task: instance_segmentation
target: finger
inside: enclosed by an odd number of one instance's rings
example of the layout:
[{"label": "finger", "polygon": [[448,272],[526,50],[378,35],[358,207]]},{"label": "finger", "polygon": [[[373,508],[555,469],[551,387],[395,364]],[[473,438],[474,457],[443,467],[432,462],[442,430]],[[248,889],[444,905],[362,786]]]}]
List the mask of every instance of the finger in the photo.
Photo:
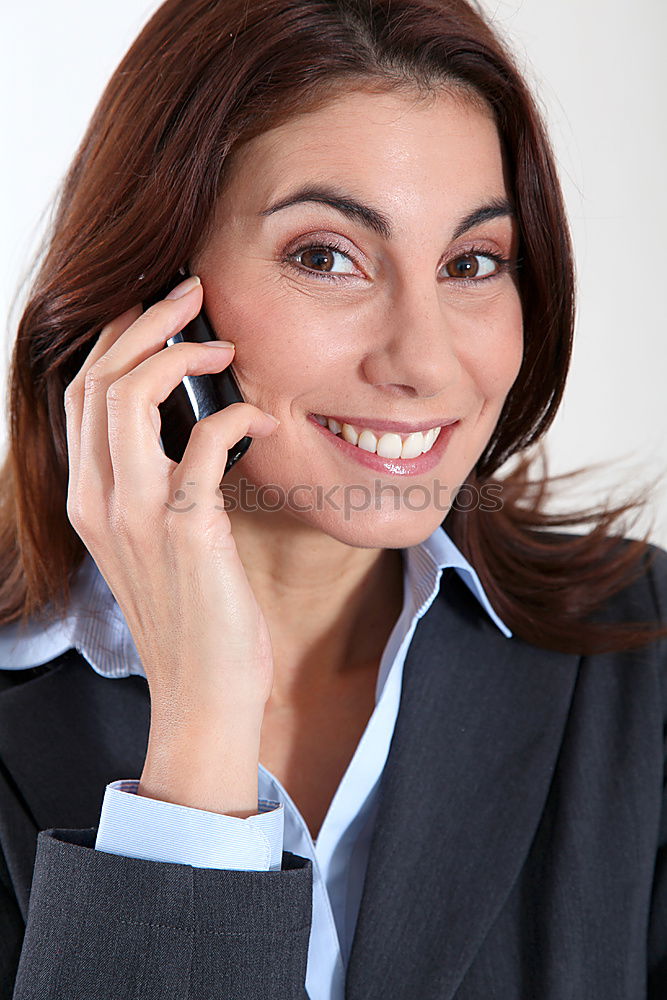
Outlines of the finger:
[{"label": "finger", "polygon": [[69,468],[69,489],[71,493],[78,489],[81,458],[81,431],[84,406],[85,378],[88,371],[107,350],[112,343],[133,324],[141,313],[141,304],[131,307],[104,326],[83,365],[65,391],[64,400]]},{"label": "finger", "polygon": [[200,514],[205,514],[209,520],[219,518],[221,509],[226,519],[219,487],[224,474],[229,450],[245,436],[256,437],[268,436],[279,425],[274,418],[257,407],[247,402],[237,402],[202,419],[194,426],[180,463],[173,470],[170,477],[169,502],[174,509],[186,510],[193,504],[197,504]]},{"label": "finger", "polygon": [[233,349],[215,348],[199,343],[183,342],[164,348],[145,360],[110,386],[106,395],[108,418],[108,438],[114,486],[124,503],[159,503],[164,499],[168,479],[176,464],[166,456],[160,447],[154,417],[160,418],[158,407],[186,376],[209,374],[222,370],[232,362]]},{"label": "finger", "polygon": [[[109,443],[109,428],[107,394],[113,385],[162,348],[168,338],[181,330],[201,310],[202,296],[201,284],[189,294],[177,300],[161,300],[136,317],[135,321],[113,339],[112,332],[108,335],[104,350],[100,351],[96,359],[86,370],[80,438],[81,465],[86,471],[85,489],[92,491],[98,496],[108,496],[114,485],[113,465]],[[164,458],[154,434],[153,449]]]},{"label": "finger", "polygon": [[177,299],[161,299],[142,312],[140,307],[133,323],[131,333],[128,327],[119,335],[107,342],[106,348],[96,360],[100,371],[100,378],[109,384],[164,347],[167,339],[183,329],[185,325],[200,312],[203,301],[203,287],[199,283],[183,296]]},{"label": "finger", "polygon": [[100,332],[84,364],[77,375],[76,380],[85,381],[85,375],[91,366],[97,362],[109,349],[114,342],[142,315],[142,307],[140,303],[134,305],[105,325]]}]

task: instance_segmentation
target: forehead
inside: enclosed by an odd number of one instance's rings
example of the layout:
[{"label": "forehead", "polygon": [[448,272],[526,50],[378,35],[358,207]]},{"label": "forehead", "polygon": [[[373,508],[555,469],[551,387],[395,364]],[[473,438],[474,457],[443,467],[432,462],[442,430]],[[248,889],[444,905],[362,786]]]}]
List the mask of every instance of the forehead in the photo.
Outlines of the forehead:
[{"label": "forehead", "polygon": [[492,112],[486,105],[460,91],[452,92],[443,89],[425,99],[400,90],[381,93],[359,90],[347,91],[314,111],[305,112],[250,140],[235,153],[226,188],[251,193],[254,200],[263,201],[285,192],[297,181],[326,181],[357,186],[382,193],[389,209],[393,197],[405,205],[412,189],[414,196],[449,191],[461,197],[503,193],[504,187],[502,149]]}]

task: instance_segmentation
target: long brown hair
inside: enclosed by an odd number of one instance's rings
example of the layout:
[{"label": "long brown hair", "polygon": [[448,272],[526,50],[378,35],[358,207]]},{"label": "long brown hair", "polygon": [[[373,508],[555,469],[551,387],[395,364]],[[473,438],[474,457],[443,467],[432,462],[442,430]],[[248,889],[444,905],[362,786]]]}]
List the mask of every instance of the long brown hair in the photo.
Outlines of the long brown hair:
[{"label": "long brown hair", "polygon": [[[574,280],[571,245],[553,154],[537,107],[508,50],[477,11],[462,0],[167,0],[147,23],[109,81],[61,188],[57,207],[19,324],[9,375],[9,447],[0,481],[0,624],[68,605],[70,576],[86,552],[66,513],[68,466],[63,394],[107,321],[153,293],[206,240],[234,153],[240,144],[298,113],[321,106],[342,90],[356,87],[414,87],[426,94],[439,87],[464,89],[493,108],[502,143],[520,232],[520,279],[525,343],[523,363],[489,443],[467,480],[475,487],[497,483],[503,496],[501,510],[452,508],[445,519],[447,530],[475,567],[494,606],[517,635],[541,647],[582,653],[639,646],[667,631],[655,622],[597,625],[592,616],[606,599],[645,572],[652,553],[646,537],[635,541],[612,533],[618,518],[639,501],[613,509],[556,516],[542,509],[549,477],[531,481],[526,450],[545,434],[560,403],[570,362],[574,319]],[[589,534],[566,536],[545,529],[594,522]],[[494,474],[511,455],[522,459],[512,473],[494,481]]]}]

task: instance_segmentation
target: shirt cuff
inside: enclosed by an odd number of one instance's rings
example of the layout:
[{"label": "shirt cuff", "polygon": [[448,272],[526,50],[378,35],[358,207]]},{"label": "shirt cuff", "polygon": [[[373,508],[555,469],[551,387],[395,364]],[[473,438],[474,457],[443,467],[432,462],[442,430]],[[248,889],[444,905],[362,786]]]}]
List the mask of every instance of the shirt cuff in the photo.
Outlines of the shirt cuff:
[{"label": "shirt cuff", "polygon": [[281,870],[284,833],[284,805],[272,800],[258,799],[258,815],[241,818],[161,801],[137,794],[140,779],[121,779],[106,785],[96,841],[94,849],[128,857],[185,864],[195,867],[252,871]]}]

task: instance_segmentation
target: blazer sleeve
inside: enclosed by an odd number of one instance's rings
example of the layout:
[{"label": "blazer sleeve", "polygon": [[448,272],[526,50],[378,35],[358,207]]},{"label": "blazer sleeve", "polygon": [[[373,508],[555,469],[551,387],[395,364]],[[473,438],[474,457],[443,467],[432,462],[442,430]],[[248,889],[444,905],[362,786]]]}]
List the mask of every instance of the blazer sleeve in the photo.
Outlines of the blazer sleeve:
[{"label": "blazer sleeve", "polygon": [[20,957],[24,931],[24,923],[18,903],[14,894],[9,870],[4,855],[0,854],[0,1000],[11,1000],[16,973]]},{"label": "blazer sleeve", "polygon": [[663,798],[660,838],[655,867],[648,935],[648,1000],[663,1000],[667,995],[667,790]]},{"label": "blazer sleeve", "polygon": [[[663,714],[664,754],[662,807],[654,873],[647,939],[647,1000],[663,1000],[667,995],[667,641],[661,639],[656,645],[658,661],[658,672],[661,686]],[[654,562],[649,574],[649,580],[659,619],[662,624],[667,624],[667,552],[657,548]]]},{"label": "blazer sleeve", "polygon": [[303,1000],[311,921],[312,861],[283,851],[280,871],[245,871],[197,868],[190,865],[125,857],[94,849],[97,828],[84,829],[50,829],[39,832],[27,918],[24,929],[6,865],[0,862],[1,919],[0,954],[4,989],[16,975],[13,991],[1,994],[14,1000],[99,1000],[100,996],[124,1000],[214,1000],[224,996],[242,1000]]}]

